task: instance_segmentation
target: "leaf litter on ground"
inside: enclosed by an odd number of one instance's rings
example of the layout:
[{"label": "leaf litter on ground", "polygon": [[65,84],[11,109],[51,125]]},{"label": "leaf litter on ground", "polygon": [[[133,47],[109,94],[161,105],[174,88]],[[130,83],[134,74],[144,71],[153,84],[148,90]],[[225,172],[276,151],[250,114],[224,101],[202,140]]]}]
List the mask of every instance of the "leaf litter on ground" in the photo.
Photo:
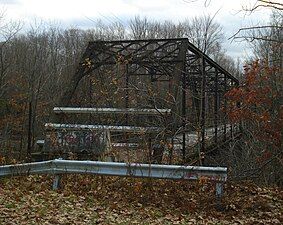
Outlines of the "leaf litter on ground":
[{"label": "leaf litter on ground", "polygon": [[222,202],[222,210],[217,210],[215,195],[215,184],[207,182],[203,183],[187,181],[155,180],[149,179],[92,176],[82,175],[62,175],[61,189],[55,191],[51,190],[52,182],[52,176],[38,176],[18,177],[2,179],[0,185],[0,224],[87,224],[119,224],[123,225],[130,224],[283,224],[283,192],[281,188],[259,187],[251,182],[229,183],[225,184],[225,192]]}]

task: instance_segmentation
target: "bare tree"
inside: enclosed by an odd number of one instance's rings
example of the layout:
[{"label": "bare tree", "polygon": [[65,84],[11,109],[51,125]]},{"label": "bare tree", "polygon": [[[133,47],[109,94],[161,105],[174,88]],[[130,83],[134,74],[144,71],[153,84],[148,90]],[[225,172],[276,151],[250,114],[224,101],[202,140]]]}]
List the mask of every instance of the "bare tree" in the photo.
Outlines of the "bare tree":
[{"label": "bare tree", "polygon": [[190,39],[188,40],[194,44],[205,53],[209,55],[216,52],[220,50],[221,42],[223,41],[224,37],[223,30],[222,32],[222,28],[219,23],[214,22],[214,17],[208,16],[205,16],[201,17],[196,17],[191,20],[186,21],[184,25],[185,27],[185,35]]},{"label": "bare tree", "polygon": [[137,39],[144,39],[148,38],[148,35],[150,23],[147,18],[141,18],[138,16],[137,16],[132,20],[130,20],[130,24],[129,25],[131,33],[129,34],[130,38]]},{"label": "bare tree", "polygon": [[21,23],[18,22],[8,21],[5,18],[5,12],[1,10],[0,15],[0,100],[3,95],[5,91],[5,87],[7,84],[7,77],[9,69],[13,64],[13,61],[10,60],[9,55],[9,49],[10,51],[9,45],[11,41],[19,31],[21,28]]}]

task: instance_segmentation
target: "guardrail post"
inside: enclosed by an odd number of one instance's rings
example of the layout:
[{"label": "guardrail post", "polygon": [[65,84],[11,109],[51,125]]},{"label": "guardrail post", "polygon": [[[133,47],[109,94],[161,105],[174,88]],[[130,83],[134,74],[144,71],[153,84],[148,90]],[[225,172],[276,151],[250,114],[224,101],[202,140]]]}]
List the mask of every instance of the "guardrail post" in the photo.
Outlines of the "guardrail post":
[{"label": "guardrail post", "polygon": [[58,190],[60,187],[60,182],[61,178],[60,175],[56,174],[54,178],[53,183],[52,189],[54,190]]},{"label": "guardrail post", "polygon": [[[53,190],[58,190],[60,187],[61,176],[59,174],[55,174],[52,187]],[[55,159],[55,161],[58,160],[62,160],[62,158],[57,158],[59,159]],[[52,163],[53,165],[53,162]]]},{"label": "guardrail post", "polygon": [[223,191],[223,182],[216,182],[216,190],[215,188],[216,192],[216,207],[217,209],[221,209],[222,208],[221,199],[222,201]]}]

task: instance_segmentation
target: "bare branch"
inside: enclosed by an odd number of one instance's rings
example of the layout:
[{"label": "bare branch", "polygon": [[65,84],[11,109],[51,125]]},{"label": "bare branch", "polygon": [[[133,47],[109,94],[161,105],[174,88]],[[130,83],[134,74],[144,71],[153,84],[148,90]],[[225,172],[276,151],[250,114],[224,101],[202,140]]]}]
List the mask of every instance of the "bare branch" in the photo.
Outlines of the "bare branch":
[{"label": "bare branch", "polygon": [[270,8],[278,10],[283,10],[283,4],[278,2],[265,0],[256,0],[256,1],[252,7],[243,7],[243,10],[248,12],[252,12],[258,9],[259,8]]},{"label": "bare branch", "polygon": [[259,26],[247,27],[239,29],[235,34],[228,38],[230,39],[227,40],[235,39],[244,38],[248,38],[254,40],[260,40],[258,39],[263,40],[270,41],[279,42],[279,40],[264,38],[266,37],[257,37],[249,36],[251,37],[245,36],[236,36],[239,35],[241,32],[246,31],[256,30],[260,29],[273,28],[282,30],[283,28],[283,26],[266,25],[262,25],[264,26]]},{"label": "bare branch", "polygon": [[[207,7],[210,5],[211,1],[212,0],[205,0],[204,2],[204,6]],[[191,3],[199,1],[200,0],[182,0],[187,3]]]},{"label": "bare branch", "polygon": [[266,3],[272,5],[274,5],[279,6],[277,5],[282,6],[283,6],[283,4],[278,2],[263,0],[257,0],[260,2]]},{"label": "bare branch", "polygon": [[251,11],[257,10],[255,9],[262,7],[267,8],[271,8],[279,10],[283,10],[283,7],[279,7],[272,5],[265,5],[259,4],[261,5],[256,5],[253,9],[252,7]]},{"label": "bare branch", "polygon": [[242,36],[240,37],[236,37],[233,39],[244,39],[249,41],[252,42],[256,40],[261,40],[265,41],[274,42],[278,43],[279,41],[275,39],[273,39],[262,37],[256,37],[246,36]]}]

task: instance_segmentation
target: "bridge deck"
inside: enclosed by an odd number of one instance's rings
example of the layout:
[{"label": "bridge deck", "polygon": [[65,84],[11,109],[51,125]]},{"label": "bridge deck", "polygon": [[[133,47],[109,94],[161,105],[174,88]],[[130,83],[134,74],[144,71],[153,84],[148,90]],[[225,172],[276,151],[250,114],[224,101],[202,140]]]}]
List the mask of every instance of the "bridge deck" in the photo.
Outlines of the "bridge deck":
[{"label": "bridge deck", "polygon": [[[201,132],[193,131],[186,133],[186,147],[192,147],[199,143],[201,139]],[[174,149],[182,149],[182,134],[178,134],[174,139]],[[214,136],[215,132],[215,128],[207,128],[205,131],[205,138],[206,140],[210,140],[215,137]],[[223,136],[224,134],[224,125],[220,125],[222,126],[218,126],[218,134],[219,136]],[[227,124],[229,125],[226,125],[226,135],[231,135],[231,125]],[[232,130],[238,129],[238,126],[233,126]]]}]

